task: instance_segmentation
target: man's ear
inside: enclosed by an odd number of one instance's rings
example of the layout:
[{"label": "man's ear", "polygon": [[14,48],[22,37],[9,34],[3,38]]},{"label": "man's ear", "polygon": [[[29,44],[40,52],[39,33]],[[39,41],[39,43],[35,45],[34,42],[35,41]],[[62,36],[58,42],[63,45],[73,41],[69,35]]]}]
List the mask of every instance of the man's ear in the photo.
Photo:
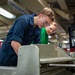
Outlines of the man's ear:
[{"label": "man's ear", "polygon": [[39,14],[38,17],[41,18],[42,16],[42,14]]}]

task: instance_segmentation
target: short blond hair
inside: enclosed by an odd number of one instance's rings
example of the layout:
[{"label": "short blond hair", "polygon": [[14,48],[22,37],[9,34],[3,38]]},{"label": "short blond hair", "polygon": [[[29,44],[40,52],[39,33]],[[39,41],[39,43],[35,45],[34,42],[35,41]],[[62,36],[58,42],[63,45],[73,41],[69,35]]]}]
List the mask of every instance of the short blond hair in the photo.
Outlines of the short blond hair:
[{"label": "short blond hair", "polygon": [[57,27],[57,23],[54,21],[53,20],[52,25],[53,25]]},{"label": "short blond hair", "polygon": [[45,7],[39,14],[47,15],[53,22],[54,20],[54,13],[52,9],[47,7]]}]

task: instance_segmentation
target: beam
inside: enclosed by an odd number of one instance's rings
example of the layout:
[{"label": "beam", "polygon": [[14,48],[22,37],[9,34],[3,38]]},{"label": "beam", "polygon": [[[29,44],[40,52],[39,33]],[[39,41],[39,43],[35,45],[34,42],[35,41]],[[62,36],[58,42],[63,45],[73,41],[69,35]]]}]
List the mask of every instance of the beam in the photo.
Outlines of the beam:
[{"label": "beam", "polygon": [[8,4],[17,10],[22,14],[28,14],[28,12],[24,9],[17,3],[13,0],[8,0]]},{"label": "beam", "polygon": [[44,7],[49,7],[49,4],[45,1],[47,0],[38,0],[40,4]]},{"label": "beam", "polygon": [[40,4],[38,0],[18,0],[28,8],[32,10],[32,12],[36,13],[37,15],[39,12],[40,11],[45,7],[42,5],[41,6],[41,2]]},{"label": "beam", "polygon": [[66,13],[63,11],[57,8],[53,8],[54,11],[63,18],[64,18],[68,20],[73,20],[74,18],[75,17],[71,15],[67,13]]},{"label": "beam", "polygon": [[68,11],[68,8],[64,0],[57,0],[57,1],[60,6],[62,10],[67,11]]}]

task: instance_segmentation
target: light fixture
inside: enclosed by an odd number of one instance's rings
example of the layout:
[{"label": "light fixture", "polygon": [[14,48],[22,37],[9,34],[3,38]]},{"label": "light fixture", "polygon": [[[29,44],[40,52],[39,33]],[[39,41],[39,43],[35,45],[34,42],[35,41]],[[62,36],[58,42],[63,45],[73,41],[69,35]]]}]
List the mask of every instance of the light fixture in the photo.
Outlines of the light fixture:
[{"label": "light fixture", "polygon": [[68,40],[64,40],[63,43],[69,43],[69,41]]},{"label": "light fixture", "polygon": [[15,19],[16,17],[16,16],[10,13],[4,9],[0,7],[0,15],[1,15],[9,19]]}]

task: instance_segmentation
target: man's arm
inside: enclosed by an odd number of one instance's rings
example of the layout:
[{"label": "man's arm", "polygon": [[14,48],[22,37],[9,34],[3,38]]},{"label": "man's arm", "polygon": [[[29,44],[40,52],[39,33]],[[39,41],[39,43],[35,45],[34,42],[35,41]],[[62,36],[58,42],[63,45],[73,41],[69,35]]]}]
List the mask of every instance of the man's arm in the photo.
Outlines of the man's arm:
[{"label": "man's arm", "polygon": [[11,45],[14,50],[16,54],[18,54],[18,50],[21,45],[20,43],[16,41],[12,41],[11,44]]},{"label": "man's arm", "polygon": [[24,33],[28,26],[26,21],[24,21],[26,20],[22,18],[18,18],[15,22],[14,24],[12,37],[11,38],[11,45],[14,50],[16,54],[18,54],[18,50],[22,43],[23,39],[22,39],[24,35]]}]

